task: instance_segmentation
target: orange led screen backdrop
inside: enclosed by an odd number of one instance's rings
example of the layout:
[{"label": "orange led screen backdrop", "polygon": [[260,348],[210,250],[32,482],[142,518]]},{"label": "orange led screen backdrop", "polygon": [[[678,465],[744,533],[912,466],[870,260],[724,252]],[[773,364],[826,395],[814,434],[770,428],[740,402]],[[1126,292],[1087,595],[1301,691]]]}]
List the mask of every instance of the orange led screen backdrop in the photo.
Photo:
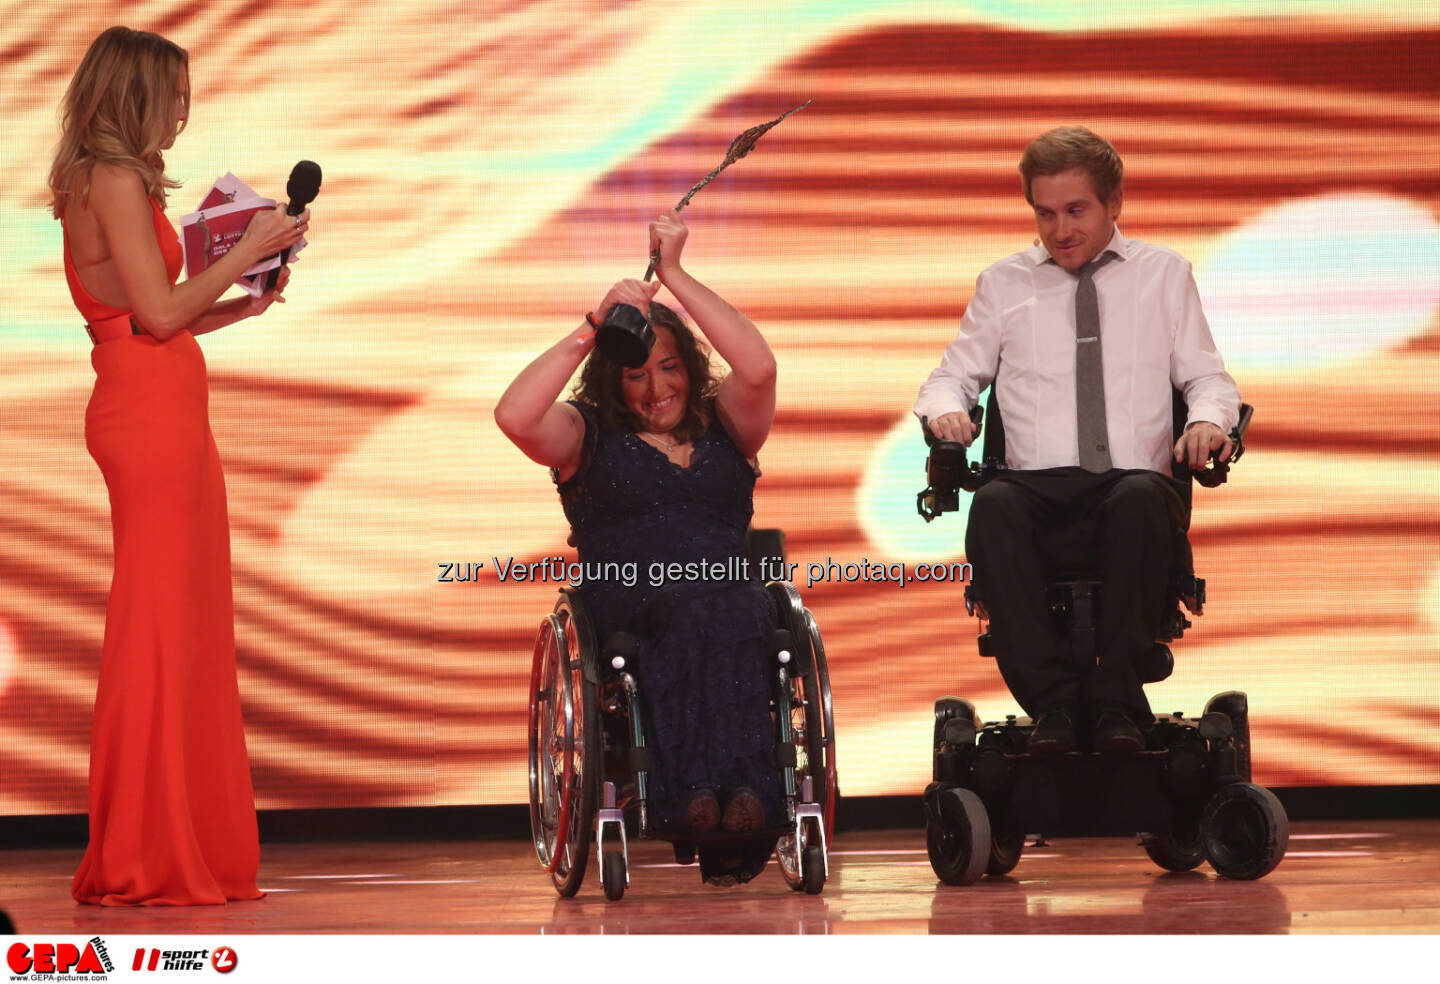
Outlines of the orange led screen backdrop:
[{"label": "orange led screen backdrop", "polygon": [[[965,514],[925,525],[914,512],[924,453],[908,406],[957,327],[979,271],[1034,237],[1015,166],[1028,139],[1058,123],[1084,123],[1112,140],[1126,160],[1125,234],[1171,247],[1191,260],[1217,341],[1255,414],[1249,452],[1225,488],[1197,491],[1192,541],[1210,604],[1177,649],[1175,675],[1150,689],[1155,711],[1196,713],[1219,690],[1250,693],[1257,781],[1274,786],[1440,782],[1440,46],[1440,19],[1431,3],[1255,2],[1116,3],[688,2],[304,3],[8,3],[0,20],[0,339],[0,814],[80,813],[112,550],[105,486],[83,443],[90,345],[64,286],[60,225],[48,217],[45,182],[63,89],[90,40],[113,22],[163,32],[191,50],[191,121],[167,157],[176,220],[227,170],[276,198],[295,159],[314,158],[326,171],[310,238],[283,307],[201,339],[210,371],[212,422],[229,485],[240,680],[259,805],[263,808],[523,803],[527,682],[532,639],[556,585],[498,581],[495,564],[574,556],[551,481],[498,433],[491,409],[513,375],[645,263],[645,224],[719,161],[735,133],[812,99],[693,201],[686,266],[760,324],[779,359],[778,413],[756,493],[756,525],[784,528],[801,591],[824,632],[833,680],[843,794],[918,794],[930,774],[931,702],[943,693],[970,696],[988,720],[1014,710],[993,663],[978,657],[957,584],[830,580],[807,586],[809,564],[960,562]],[[477,581],[440,582],[444,564],[479,565]]]}]

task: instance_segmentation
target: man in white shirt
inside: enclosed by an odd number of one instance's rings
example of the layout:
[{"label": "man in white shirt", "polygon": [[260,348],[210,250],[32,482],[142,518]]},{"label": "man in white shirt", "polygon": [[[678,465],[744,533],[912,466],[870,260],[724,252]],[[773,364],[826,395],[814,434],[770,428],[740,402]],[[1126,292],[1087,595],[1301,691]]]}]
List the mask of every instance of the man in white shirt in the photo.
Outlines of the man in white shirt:
[{"label": "man in white shirt", "polygon": [[[1036,753],[1060,753],[1077,747],[1076,720],[1094,721],[1093,748],[1110,753],[1143,748],[1138,724],[1153,721],[1139,678],[1139,662],[1157,635],[1176,531],[1187,519],[1170,461],[1201,468],[1213,450],[1227,460],[1232,449],[1226,434],[1238,421],[1239,394],[1213,343],[1188,262],[1172,251],[1122,236],[1115,224],[1123,201],[1123,163],[1109,143],[1083,127],[1061,127],[1041,135],[1027,147],[1020,165],[1024,193],[1034,212],[1039,238],[1035,246],[994,264],[980,275],[957,337],[921,389],[914,409],[938,436],[969,445],[976,433],[967,413],[992,381],[1005,426],[1007,469],[973,496],[965,548],[990,615],[1001,674],[1020,705],[1037,721],[1029,746]],[[1096,668],[1083,676],[1062,656],[1048,624],[1042,563],[1035,547],[1036,529],[1073,522],[1092,515],[1099,519],[1101,596]],[[1182,390],[1189,410],[1184,436],[1173,441],[1171,385]]]}]

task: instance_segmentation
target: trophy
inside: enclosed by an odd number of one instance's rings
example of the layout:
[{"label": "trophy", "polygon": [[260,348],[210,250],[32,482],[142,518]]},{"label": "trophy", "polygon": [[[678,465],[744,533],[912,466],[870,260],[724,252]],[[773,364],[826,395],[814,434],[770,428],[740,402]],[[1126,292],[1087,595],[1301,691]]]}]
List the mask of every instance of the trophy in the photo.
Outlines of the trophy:
[{"label": "trophy", "polygon": [[[603,355],[626,368],[638,368],[646,362],[655,340],[654,332],[645,316],[632,305],[616,303],[597,331],[596,344]],[[687,192],[675,208],[677,212],[685,208],[696,193],[716,178],[723,170],[749,153],[754,148],[760,137],[787,117],[811,104],[810,99],[771,121],[749,128],[733,139],[722,162]],[[660,254],[653,253],[643,279],[648,282],[653,276]]]}]

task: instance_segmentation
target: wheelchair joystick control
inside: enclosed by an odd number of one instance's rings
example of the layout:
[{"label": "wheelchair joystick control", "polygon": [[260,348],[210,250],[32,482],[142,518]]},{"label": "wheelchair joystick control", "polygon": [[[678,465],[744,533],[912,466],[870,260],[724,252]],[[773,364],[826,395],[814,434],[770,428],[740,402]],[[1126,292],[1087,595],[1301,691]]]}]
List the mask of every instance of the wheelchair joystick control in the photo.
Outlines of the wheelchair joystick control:
[{"label": "wheelchair joystick control", "polygon": [[611,659],[611,664],[614,669],[618,671],[624,669],[626,662],[623,656],[616,655]]},{"label": "wheelchair joystick control", "polygon": [[790,651],[781,649],[777,655],[778,661],[783,665],[789,663],[792,657]]}]

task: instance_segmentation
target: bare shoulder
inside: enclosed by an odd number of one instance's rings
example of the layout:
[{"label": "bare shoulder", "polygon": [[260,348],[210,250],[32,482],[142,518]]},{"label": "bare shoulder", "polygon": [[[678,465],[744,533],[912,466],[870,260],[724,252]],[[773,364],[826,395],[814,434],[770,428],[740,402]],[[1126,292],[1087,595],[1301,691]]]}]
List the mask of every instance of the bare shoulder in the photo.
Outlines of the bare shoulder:
[{"label": "bare shoulder", "polygon": [[149,230],[151,223],[148,193],[140,175],[132,169],[120,165],[96,162],[92,171],[88,210],[112,244],[113,252],[115,236],[138,235],[141,230]]},{"label": "bare shoulder", "polygon": [[104,197],[119,195],[146,197],[145,186],[138,172],[128,167],[108,162],[97,162],[92,166],[91,179],[91,187],[92,197],[98,193]]},{"label": "bare shoulder", "polygon": [[118,224],[143,223],[150,210],[150,195],[145,190],[145,184],[137,172],[119,164],[97,163],[91,173],[91,192],[89,196],[89,209],[106,229]]}]

